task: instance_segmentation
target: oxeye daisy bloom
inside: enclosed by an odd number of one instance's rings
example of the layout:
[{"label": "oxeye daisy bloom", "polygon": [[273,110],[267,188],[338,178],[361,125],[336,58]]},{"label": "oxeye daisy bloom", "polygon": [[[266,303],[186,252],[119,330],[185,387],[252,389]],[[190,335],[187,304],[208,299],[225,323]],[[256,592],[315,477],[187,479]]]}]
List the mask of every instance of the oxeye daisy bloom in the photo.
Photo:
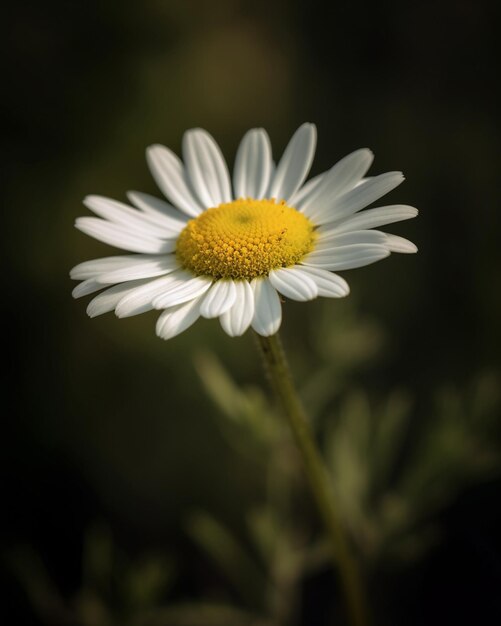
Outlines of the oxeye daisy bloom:
[{"label": "oxeye daisy bloom", "polygon": [[118,318],[127,317],[155,309],[163,310],[157,322],[157,334],[166,340],[189,328],[199,317],[218,318],[229,336],[240,336],[251,326],[259,335],[270,336],[277,332],[281,323],[281,297],[305,302],[318,297],[344,297],[350,292],[347,282],[335,272],[359,267],[381,260],[393,252],[416,253],[415,245],[400,237],[372,229],[417,216],[417,209],[402,204],[363,210],[405,180],[401,172],[391,172],[365,178],[374,156],[369,149],[360,149],[345,157],[330,169],[305,183],[315,154],[316,128],[307,122],[295,132],[278,164],[274,164],[269,136],[262,128],[247,131],[239,146],[231,179],[225,159],[212,136],[200,128],[185,132],[182,147],[184,163],[168,148],[157,144],[147,149],[147,159],[152,175],[168,202],[141,192],[128,192],[129,204],[92,194],[83,203],[99,217],[81,217],[76,220],[76,227],[94,238],[131,253],[83,262],[72,269],[71,278],[83,281],[73,291],[74,298],[101,291],[88,305],[87,312],[92,317],[114,310]]}]

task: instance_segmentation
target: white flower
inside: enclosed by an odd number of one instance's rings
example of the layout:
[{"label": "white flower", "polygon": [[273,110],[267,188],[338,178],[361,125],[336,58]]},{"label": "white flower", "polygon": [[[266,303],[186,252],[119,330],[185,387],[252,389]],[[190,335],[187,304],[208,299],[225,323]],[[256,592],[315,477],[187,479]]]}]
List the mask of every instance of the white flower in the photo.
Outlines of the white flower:
[{"label": "white flower", "polygon": [[198,317],[219,318],[223,329],[231,336],[241,336],[250,326],[264,337],[276,333],[281,323],[281,296],[304,302],[318,297],[344,297],[350,292],[347,282],[333,271],[355,268],[375,262],[394,252],[416,253],[415,245],[400,237],[371,229],[417,216],[417,209],[404,205],[392,205],[361,211],[400,184],[404,178],[400,172],[391,172],[368,178],[364,177],[374,158],[370,150],[360,149],[345,157],[330,169],[305,183],[315,152],[316,130],[313,124],[303,124],[294,134],[277,166],[273,162],[269,137],[263,129],[251,129],[242,139],[236,157],[232,181],[220,149],[210,134],[200,128],[187,131],[183,139],[183,162],[165,146],[155,145],[147,149],[148,164],[159,187],[171,203],[140,192],[128,192],[131,206],[100,196],[88,196],[83,203],[99,217],[79,217],[75,227],[99,240],[132,253],[84,262],[72,269],[71,278],[83,281],[73,291],[74,298],[102,290],[88,305],[87,312],[92,317],[114,310],[118,317],[127,317],[154,309],[164,309],[157,322],[157,335],[168,340],[192,325]]}]

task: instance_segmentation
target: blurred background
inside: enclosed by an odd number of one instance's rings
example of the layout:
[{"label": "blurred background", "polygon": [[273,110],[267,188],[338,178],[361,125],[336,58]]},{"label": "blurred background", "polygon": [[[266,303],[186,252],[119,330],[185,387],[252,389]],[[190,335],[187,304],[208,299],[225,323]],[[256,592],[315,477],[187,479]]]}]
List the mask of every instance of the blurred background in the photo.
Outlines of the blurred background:
[{"label": "blurred background", "polygon": [[499,86],[496,69],[498,3],[463,0],[419,3],[232,0],[48,1],[23,0],[10,4],[2,66],[4,130],[2,156],[7,296],[3,306],[7,372],[1,458],[4,531],[1,552],[2,611],[9,624],[87,626],[239,626],[317,626],[346,623],[335,575],[292,447],[266,386],[252,335],[230,340],[215,321],[202,321],[167,344],[154,336],[155,313],[119,321],[111,314],[90,321],[83,301],[73,301],[68,272],[76,263],[115,252],[73,229],[74,218],[87,213],[80,200],[91,192],[123,200],[128,188],[158,194],[144,160],[147,145],[162,142],[179,153],[183,130],[200,125],[216,136],[231,166],[240,137],[250,126],[266,127],[278,157],[298,124],[310,120],[318,125],[318,154],[311,174],[320,173],[350,151],[367,145],[376,153],[372,173],[403,169],[407,179],[387,200],[419,207],[420,217],[387,229],[417,242],[419,255],[392,257],[376,265],[345,273],[353,291],[348,299],[284,305],[283,337],[329,467],[343,518],[368,581],[374,625],[491,624],[501,619],[500,458],[500,335]]}]

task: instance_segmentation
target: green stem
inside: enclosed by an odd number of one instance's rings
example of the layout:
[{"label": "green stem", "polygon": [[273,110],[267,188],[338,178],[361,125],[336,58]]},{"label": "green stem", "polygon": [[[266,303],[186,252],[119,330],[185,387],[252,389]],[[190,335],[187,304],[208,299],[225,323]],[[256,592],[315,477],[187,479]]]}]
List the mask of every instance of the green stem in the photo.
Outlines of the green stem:
[{"label": "green stem", "polygon": [[357,565],[353,556],[336,508],[333,501],[333,494],[328,475],[313,437],[309,422],[293,382],[290,370],[279,335],[276,334],[270,337],[256,335],[261,349],[272,384],[279,399],[297,445],[301,454],[312,495],[329,537],[334,558],[337,565],[352,626],[367,626],[368,622],[362,582]]}]

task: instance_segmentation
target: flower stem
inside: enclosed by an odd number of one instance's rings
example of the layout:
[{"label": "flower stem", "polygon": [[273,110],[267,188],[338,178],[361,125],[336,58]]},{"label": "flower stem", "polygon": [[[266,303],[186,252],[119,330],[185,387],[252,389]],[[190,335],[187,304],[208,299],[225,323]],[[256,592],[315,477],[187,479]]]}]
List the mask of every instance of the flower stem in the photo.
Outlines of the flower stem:
[{"label": "flower stem", "polygon": [[333,500],[333,494],[328,475],[312,433],[306,414],[294,384],[286,356],[279,335],[264,337],[256,334],[272,384],[288,421],[303,461],[310,489],[319,513],[329,537],[334,558],[338,568],[347,608],[352,626],[367,626],[368,621],[362,583],[356,562],[352,554]]}]

